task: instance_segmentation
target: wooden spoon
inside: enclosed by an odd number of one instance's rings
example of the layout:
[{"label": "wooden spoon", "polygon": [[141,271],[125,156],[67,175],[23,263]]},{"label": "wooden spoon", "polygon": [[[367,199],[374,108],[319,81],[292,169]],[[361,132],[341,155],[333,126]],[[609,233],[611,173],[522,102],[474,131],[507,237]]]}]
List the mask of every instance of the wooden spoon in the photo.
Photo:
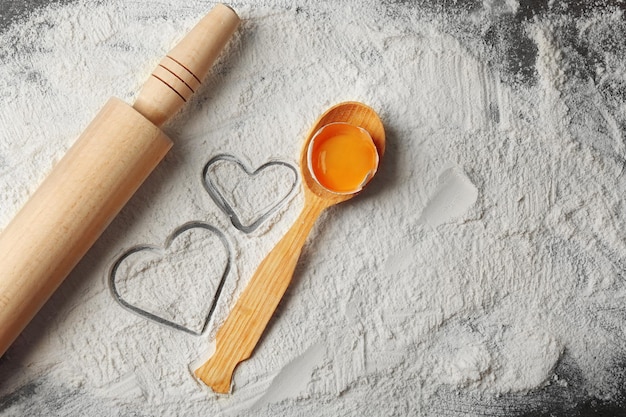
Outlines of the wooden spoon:
[{"label": "wooden spoon", "polygon": [[309,169],[308,150],[310,142],[321,128],[332,123],[342,122],[360,127],[369,133],[380,158],[385,150],[385,134],[383,125],[379,117],[370,107],[358,102],[345,102],[332,107],[321,116],[310,131],[305,141],[300,161],[304,198],[304,208],[294,224],[261,263],[216,336],[216,350],[207,362],[195,371],[195,375],[217,393],[230,393],[231,381],[236,365],[249,358],[288,286],[290,282],[303,246],[307,237],[315,222],[324,209],[354,197],[358,192],[350,194],[340,194],[327,190],[316,181]]}]

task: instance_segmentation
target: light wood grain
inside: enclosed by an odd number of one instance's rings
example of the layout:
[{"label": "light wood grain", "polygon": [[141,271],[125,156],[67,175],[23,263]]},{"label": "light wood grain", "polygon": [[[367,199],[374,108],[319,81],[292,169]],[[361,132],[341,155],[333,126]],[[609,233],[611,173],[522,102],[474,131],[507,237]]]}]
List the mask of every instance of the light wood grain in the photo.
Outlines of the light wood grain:
[{"label": "light wood grain", "polygon": [[133,106],[138,111],[159,127],[179,110],[197,90],[213,64],[239,25],[240,20],[236,13],[228,6],[218,3],[159,63],[144,85]]},{"label": "light wood grain", "polygon": [[170,53],[159,65],[142,90],[134,107],[112,98],[12,221],[0,235],[0,357],[6,350],[71,270],[78,262],[170,148],[173,144],[157,127],[175,114],[196,89],[237,26],[239,19],[233,10],[223,5],[217,5]]},{"label": "light wood grain", "polygon": [[362,127],[370,133],[381,158],[385,148],[385,137],[384,128],[377,114],[370,108],[360,103],[348,102],[335,106],[323,114],[311,130],[305,141],[301,158],[301,167],[305,200],[303,210],[293,225],[261,263],[241,295],[224,323],[216,335],[216,350],[212,357],[195,371],[195,375],[217,393],[229,393],[232,385],[232,376],[236,367],[240,362],[249,358],[258,342],[291,281],[297,262],[306,239],[320,214],[328,207],[353,197],[354,193],[350,195],[332,193],[322,187],[314,180],[307,167],[307,151],[309,143],[317,130],[328,123],[337,122],[346,122]]},{"label": "light wood grain", "polygon": [[87,128],[0,236],[0,354],[4,352],[85,253],[171,147],[172,143],[160,130],[127,104],[117,99],[111,99]]}]

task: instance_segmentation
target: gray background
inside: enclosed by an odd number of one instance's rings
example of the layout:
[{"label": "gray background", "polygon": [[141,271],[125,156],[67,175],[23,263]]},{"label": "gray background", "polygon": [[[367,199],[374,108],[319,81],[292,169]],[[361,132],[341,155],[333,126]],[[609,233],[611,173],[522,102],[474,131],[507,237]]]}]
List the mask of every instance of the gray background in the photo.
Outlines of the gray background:
[{"label": "gray background", "polygon": [[[585,382],[573,361],[569,361],[566,351],[555,372],[568,381],[567,387],[555,384],[533,393],[506,395],[483,402],[478,398],[474,404],[466,404],[467,410],[473,414],[489,416],[582,416],[626,416],[626,380],[621,397],[608,401],[589,397],[584,386]],[[490,63],[504,74],[505,81],[512,83],[533,83],[536,51],[532,43],[524,34],[521,26],[524,21],[549,12],[549,0],[521,0],[517,14],[493,22],[491,29],[483,35],[485,41],[495,49],[505,52],[506,60]],[[45,381],[35,381],[10,394],[0,398],[0,415],[4,415],[2,411],[17,403],[26,404],[39,404],[32,409],[39,410],[46,409],[55,415],[71,415],[71,411],[63,407],[67,397],[80,396],[81,392],[46,392]],[[0,32],[5,31],[8,26],[27,18],[32,11],[39,7],[52,3],[61,4],[72,3],[72,0],[0,0]],[[475,0],[386,0],[387,3],[400,3],[441,13],[452,13],[459,8],[469,9],[481,7],[483,1]],[[569,2],[569,8],[563,12],[569,15],[579,15],[595,8],[610,7],[626,8],[625,2],[619,0],[611,1],[596,1],[574,0]],[[2,381],[11,377],[11,367],[5,359],[0,359],[0,388]],[[616,367],[626,370],[626,357]],[[580,51],[592,66],[593,57],[585,55],[585,51]],[[459,30],[466,30],[461,23]]]}]

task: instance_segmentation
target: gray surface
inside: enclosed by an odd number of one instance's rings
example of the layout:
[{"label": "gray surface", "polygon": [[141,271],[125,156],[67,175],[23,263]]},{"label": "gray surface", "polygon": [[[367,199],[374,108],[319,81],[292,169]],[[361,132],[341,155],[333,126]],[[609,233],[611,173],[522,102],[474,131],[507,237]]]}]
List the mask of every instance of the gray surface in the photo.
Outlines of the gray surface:
[{"label": "gray surface", "polygon": [[73,2],[71,0],[0,0],[0,32],[4,31],[14,21],[26,18],[31,13],[39,7],[54,3],[64,4]]},{"label": "gray surface", "polygon": [[[604,402],[587,394],[577,366],[565,355],[558,366],[557,373],[570,382],[569,386],[552,385],[540,391],[527,395],[507,395],[487,404],[477,397],[475,403],[462,404],[453,398],[449,399],[458,407],[466,408],[472,412],[485,415],[548,416],[613,416],[626,415],[621,398],[610,402]],[[505,52],[506,60],[489,63],[504,72],[509,83],[534,83],[533,68],[537,53],[530,40],[523,35],[522,22],[547,12],[548,0],[542,1],[536,0],[522,1],[518,13],[494,22],[490,29],[483,35],[485,41],[496,50]],[[41,391],[46,389],[45,381],[37,381],[26,385],[10,395],[0,398],[0,413],[14,404],[23,404],[28,408],[27,404],[48,401],[38,409],[47,408],[55,415],[72,415],[71,403],[68,398],[87,395],[79,390],[74,392],[47,392],[46,396],[41,396]],[[39,7],[52,3],[70,4],[73,0],[24,0],[18,1],[0,0],[0,32],[5,31],[10,24],[23,19]],[[464,0],[455,1],[449,0],[430,1],[422,0],[400,0],[399,2],[446,13],[446,9],[465,8],[470,9],[481,6],[482,1]],[[621,1],[607,1],[601,2],[578,0],[568,2],[571,6],[566,13],[575,15],[596,7],[616,6],[626,9],[626,4]],[[3,379],[11,374],[11,365],[0,359],[0,387]],[[124,410],[102,410],[93,410],[94,414],[101,415],[124,414]],[[592,65],[593,58],[581,51],[582,56]],[[459,26],[459,31],[470,31],[470,28]]]}]

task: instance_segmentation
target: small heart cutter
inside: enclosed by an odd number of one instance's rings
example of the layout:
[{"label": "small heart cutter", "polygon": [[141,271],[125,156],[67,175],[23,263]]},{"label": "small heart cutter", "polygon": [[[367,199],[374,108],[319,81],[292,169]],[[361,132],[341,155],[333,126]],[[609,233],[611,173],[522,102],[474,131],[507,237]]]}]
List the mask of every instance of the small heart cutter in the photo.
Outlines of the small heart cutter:
[{"label": "small heart cutter", "polygon": [[[215,203],[230,219],[234,227],[245,233],[251,233],[255,230],[274,213],[296,192],[299,177],[297,169],[289,163],[281,161],[275,160],[270,161],[263,164],[254,170],[251,169],[238,158],[229,154],[219,154],[210,159],[203,168],[202,177],[202,184],[209,195]],[[270,196],[269,199],[272,203],[268,205],[264,212],[256,213],[253,220],[249,222],[243,222],[238,209],[221,188],[211,174],[211,169],[214,165],[223,161],[235,164],[248,176],[253,177],[261,173],[268,168],[279,167],[289,173],[293,178],[288,187],[289,191],[279,195],[272,200]]]}]

